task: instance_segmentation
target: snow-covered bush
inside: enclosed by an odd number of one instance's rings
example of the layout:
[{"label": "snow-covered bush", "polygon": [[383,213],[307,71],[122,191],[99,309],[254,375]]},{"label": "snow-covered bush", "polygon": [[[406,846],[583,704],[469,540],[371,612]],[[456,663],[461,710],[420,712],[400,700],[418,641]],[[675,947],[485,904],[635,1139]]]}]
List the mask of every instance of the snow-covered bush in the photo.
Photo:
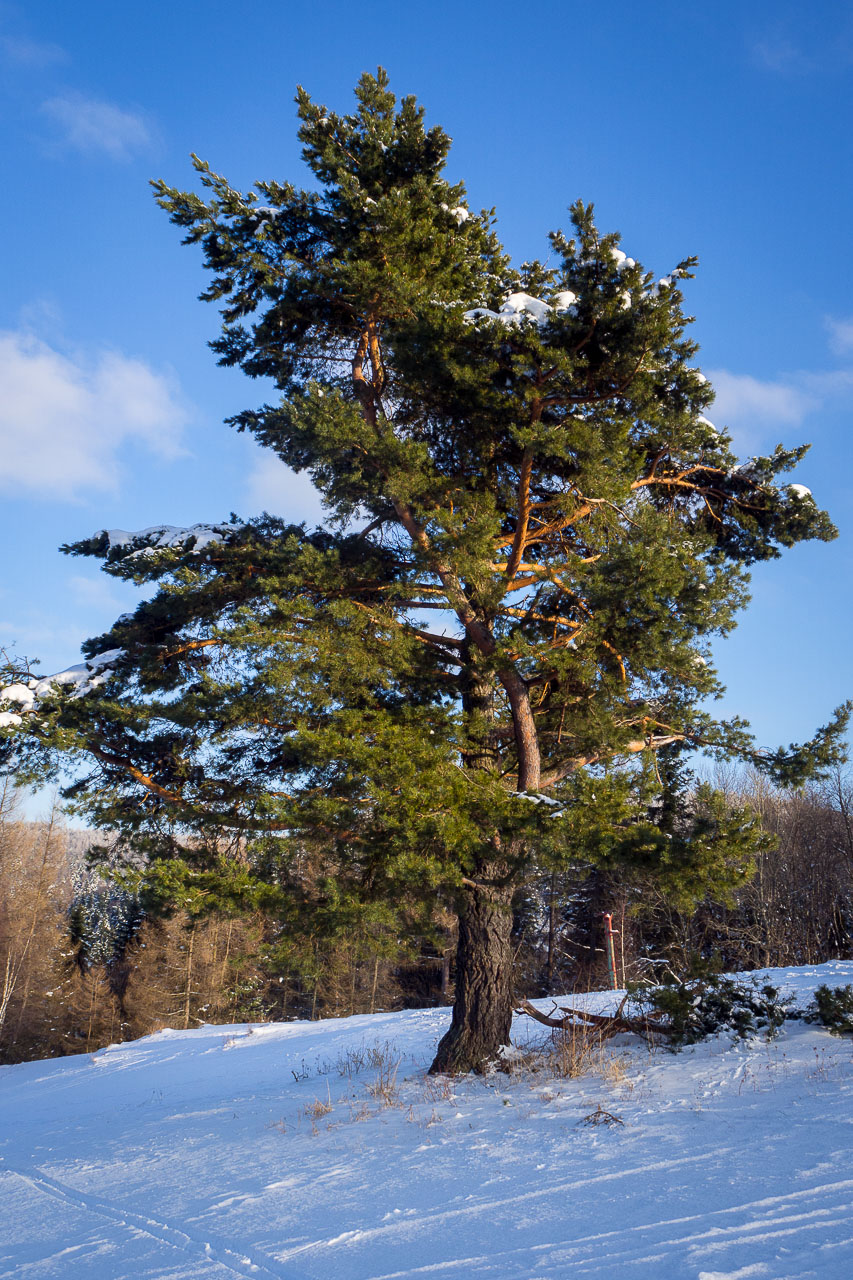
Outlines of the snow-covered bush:
[{"label": "snow-covered bush", "polygon": [[760,1031],[769,1039],[774,1036],[787,1017],[796,1016],[790,1003],[776,987],[755,978],[748,980],[708,974],[700,978],[666,984],[645,990],[639,999],[648,1018],[660,1021],[661,1028],[666,1028],[671,1048],[695,1043],[709,1036],[728,1031],[743,1039]]}]

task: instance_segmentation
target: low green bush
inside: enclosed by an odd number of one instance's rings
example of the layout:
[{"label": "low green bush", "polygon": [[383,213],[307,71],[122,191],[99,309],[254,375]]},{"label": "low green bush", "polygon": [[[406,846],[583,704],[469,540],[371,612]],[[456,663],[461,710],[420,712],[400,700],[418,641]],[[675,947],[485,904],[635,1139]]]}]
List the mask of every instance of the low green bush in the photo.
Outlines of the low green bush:
[{"label": "low green bush", "polygon": [[853,1035],[853,985],[833,987],[822,985],[816,989],[813,1003],[809,1008],[807,1015],[810,1021],[818,1021],[835,1035]]},{"label": "low green bush", "polygon": [[729,1032],[742,1039],[762,1031],[768,1039],[773,1037],[786,1019],[795,1013],[777,988],[756,978],[742,980],[716,975],[707,975],[703,977],[676,982],[647,989],[639,995],[638,1000],[646,1016],[661,1024],[674,1048],[695,1043],[712,1035]]}]

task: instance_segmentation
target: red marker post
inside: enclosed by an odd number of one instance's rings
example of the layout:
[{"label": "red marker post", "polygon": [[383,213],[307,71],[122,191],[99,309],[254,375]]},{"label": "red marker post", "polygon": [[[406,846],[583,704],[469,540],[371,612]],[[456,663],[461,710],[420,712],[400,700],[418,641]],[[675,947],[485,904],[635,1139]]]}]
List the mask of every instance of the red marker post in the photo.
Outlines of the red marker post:
[{"label": "red marker post", "polygon": [[612,924],[612,913],[603,913],[606,945],[605,946],[610,984],[612,990],[618,990],[618,985],[614,939],[615,933]]}]

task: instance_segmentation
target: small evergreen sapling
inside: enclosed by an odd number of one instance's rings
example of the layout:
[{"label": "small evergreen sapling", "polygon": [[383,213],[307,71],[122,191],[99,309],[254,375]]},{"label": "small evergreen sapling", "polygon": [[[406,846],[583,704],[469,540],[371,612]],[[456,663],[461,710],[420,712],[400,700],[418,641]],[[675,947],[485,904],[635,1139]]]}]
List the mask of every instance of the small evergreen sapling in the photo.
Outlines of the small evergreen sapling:
[{"label": "small evergreen sapling", "polygon": [[730,1031],[738,1038],[743,1039],[760,1031],[770,1040],[791,1014],[791,1005],[772,984],[761,982],[758,978],[738,979],[727,976],[709,974],[704,977],[670,983],[641,991],[635,1001],[645,1016],[661,1020],[660,1025],[674,1048],[696,1043],[712,1035]]},{"label": "small evergreen sapling", "polygon": [[824,984],[815,989],[814,1006],[808,1015],[810,1020],[820,1022],[835,1035],[853,1035],[853,985],[839,986],[832,988]]},{"label": "small evergreen sapling", "polygon": [[[737,463],[728,435],[705,417],[714,392],[696,366],[681,292],[696,263],[688,257],[659,280],[597,228],[590,205],[571,206],[572,233],[552,233],[548,260],[512,266],[497,238],[493,213],[469,209],[464,187],[442,176],[450,140],[409,97],[397,103],[384,72],[360,78],[353,114],[337,115],[298,90],[299,133],[313,186],[267,181],[244,195],[196,158],[202,195],[155,182],[155,198],[203,255],[212,280],[202,297],[221,306],[218,359],[276,388],[271,400],[230,420],[315,483],[325,502],[326,523],[310,531],[284,513],[193,528],[101,533],[66,550],[103,559],[106,573],[148,587],[148,599],[85,647],[90,667],[38,687],[25,674],[7,694],[2,723],[9,756],[36,778],[71,763],[74,778],[66,794],[94,825],[121,831],[125,848],[147,864],[147,894],[227,910],[248,899],[279,911],[284,938],[350,927],[386,940],[428,930],[437,903],[452,905],[460,921],[453,1020],[433,1063],[435,1071],[480,1070],[507,1040],[512,1012],[511,900],[538,856],[557,864],[616,860],[658,875],[682,900],[744,879],[761,833],[748,813],[733,819],[709,788],[692,796],[679,760],[693,750],[747,758],[787,783],[837,759],[846,708],[805,747],[758,753],[742,721],[718,722],[705,708],[720,687],[708,660],[711,637],[728,633],[746,599],[747,567],[803,539],[835,537],[833,525],[804,489],[781,480],[804,456],[804,446]],[[307,855],[328,869],[309,893],[298,869]]]}]

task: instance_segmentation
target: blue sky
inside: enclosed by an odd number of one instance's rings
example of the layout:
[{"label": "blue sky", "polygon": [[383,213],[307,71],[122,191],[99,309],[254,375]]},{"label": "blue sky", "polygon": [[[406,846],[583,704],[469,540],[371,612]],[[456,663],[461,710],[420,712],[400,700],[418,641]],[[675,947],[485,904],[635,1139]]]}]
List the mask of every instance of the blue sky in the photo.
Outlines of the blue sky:
[{"label": "blue sky", "polygon": [[398,93],[414,93],[454,139],[449,176],[466,181],[472,207],[496,206],[502,238],[516,261],[547,253],[546,236],[578,196],[595,201],[601,229],[622,231],[624,250],[661,275],[687,254],[700,255],[699,277],[686,287],[703,369],[718,389],[711,419],[730,428],[742,453],[808,440],[815,446],[793,479],[810,486],[841,529],[838,542],[803,546],[754,573],[753,605],[716,656],[729,692],[721,710],[744,714],[766,745],[807,737],[853,689],[850,663],[853,485],[849,428],[853,380],[853,184],[851,180],[853,13],[849,4],[821,0],[811,9],[786,3],[578,3],[574,0],[347,4],[258,0],[243,6],[207,0],[9,4],[0,1],[0,126],[7,192],[2,206],[3,287],[0,299],[0,646],[39,659],[45,673],[76,660],[80,642],[132,605],[132,593],[100,575],[96,563],[61,557],[56,548],[101,528],[193,523],[268,510],[311,521],[319,509],[308,484],[221,423],[227,414],[262,401],[264,388],[217,367],[205,344],[217,331],[216,311],[196,301],[204,282],[197,252],[187,248],[149,195],[148,178],[192,186],[191,150],[243,188],[259,177],[307,181],[295,136],[294,88],[299,83],[336,110],[349,110],[358,74],[384,64]]}]

